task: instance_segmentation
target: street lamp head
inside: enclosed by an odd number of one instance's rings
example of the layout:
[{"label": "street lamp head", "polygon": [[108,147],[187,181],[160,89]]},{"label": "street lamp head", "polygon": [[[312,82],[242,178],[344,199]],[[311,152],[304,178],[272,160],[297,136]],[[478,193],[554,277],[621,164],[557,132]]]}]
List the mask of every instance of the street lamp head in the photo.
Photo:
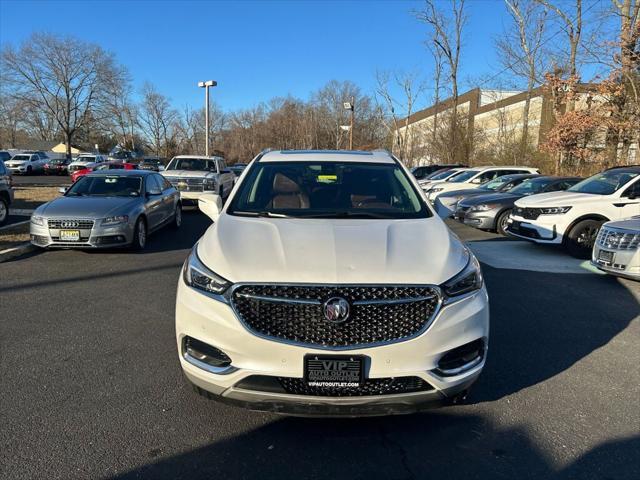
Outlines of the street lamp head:
[{"label": "street lamp head", "polygon": [[212,80],[208,80],[210,81],[198,82],[198,86],[201,87],[213,87],[217,86],[217,82]]},{"label": "street lamp head", "polygon": [[350,102],[345,102],[343,103],[344,109],[349,110],[353,110],[353,104]]}]

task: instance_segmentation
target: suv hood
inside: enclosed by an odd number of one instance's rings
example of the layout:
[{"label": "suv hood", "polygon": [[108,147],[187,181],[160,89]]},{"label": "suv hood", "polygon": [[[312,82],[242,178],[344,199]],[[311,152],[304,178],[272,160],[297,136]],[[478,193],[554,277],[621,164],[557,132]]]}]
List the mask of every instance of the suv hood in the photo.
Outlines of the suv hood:
[{"label": "suv hood", "polygon": [[160,173],[165,177],[178,178],[201,178],[210,177],[216,175],[216,172],[201,171],[179,170],[166,170]]},{"label": "suv hood", "polygon": [[565,191],[559,192],[551,192],[532,195],[521,199],[517,201],[517,207],[552,207],[571,206],[579,204],[593,203],[603,201],[611,201],[612,195],[604,195],[580,193]]},{"label": "suv hood", "polygon": [[71,197],[62,196],[39,207],[34,213],[34,215],[43,215],[47,217],[63,217],[94,218],[102,218],[108,216],[113,215],[122,210],[124,211],[141,199],[138,197]]},{"label": "suv hood", "polygon": [[209,228],[198,244],[198,256],[211,270],[232,282],[347,284],[441,284],[462,270],[468,262],[468,252],[459,240],[438,217],[406,220],[247,218],[223,214],[217,222]]}]

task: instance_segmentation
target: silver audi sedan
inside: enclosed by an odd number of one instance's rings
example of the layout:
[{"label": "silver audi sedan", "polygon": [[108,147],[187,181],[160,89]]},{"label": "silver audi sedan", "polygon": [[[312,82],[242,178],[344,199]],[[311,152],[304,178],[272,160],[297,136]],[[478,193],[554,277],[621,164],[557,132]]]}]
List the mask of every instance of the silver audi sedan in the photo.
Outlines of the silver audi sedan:
[{"label": "silver audi sedan", "polygon": [[93,248],[127,246],[137,250],[144,249],[150,233],[166,225],[179,228],[182,220],[180,194],[169,182],[160,175],[151,171],[129,170],[106,170],[92,173],[81,178],[64,192],[62,196],[40,206],[32,214],[30,226],[30,242],[38,247]]}]

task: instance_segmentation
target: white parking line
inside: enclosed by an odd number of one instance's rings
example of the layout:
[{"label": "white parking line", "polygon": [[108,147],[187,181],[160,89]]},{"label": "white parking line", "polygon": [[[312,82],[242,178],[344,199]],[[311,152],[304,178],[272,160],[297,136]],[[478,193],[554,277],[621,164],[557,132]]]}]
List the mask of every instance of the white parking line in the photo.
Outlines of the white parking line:
[{"label": "white parking line", "polygon": [[481,262],[495,268],[524,270],[551,273],[605,274],[591,265],[589,261],[573,258],[559,248],[537,245],[524,241],[472,241],[467,244]]}]

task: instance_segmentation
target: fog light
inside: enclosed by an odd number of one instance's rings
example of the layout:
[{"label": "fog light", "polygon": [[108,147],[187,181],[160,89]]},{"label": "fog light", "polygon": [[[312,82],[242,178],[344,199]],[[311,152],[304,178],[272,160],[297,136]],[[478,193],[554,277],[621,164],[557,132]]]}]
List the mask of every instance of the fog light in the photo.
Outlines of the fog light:
[{"label": "fog light", "polygon": [[436,372],[442,376],[451,376],[458,375],[475,367],[483,361],[485,350],[484,341],[479,339],[456,348],[448,352],[439,360]]},{"label": "fog light", "polygon": [[191,337],[185,337],[184,342],[184,346],[185,358],[192,357],[191,358],[215,368],[221,368],[223,369],[231,365],[231,359],[222,351],[210,345]]}]

